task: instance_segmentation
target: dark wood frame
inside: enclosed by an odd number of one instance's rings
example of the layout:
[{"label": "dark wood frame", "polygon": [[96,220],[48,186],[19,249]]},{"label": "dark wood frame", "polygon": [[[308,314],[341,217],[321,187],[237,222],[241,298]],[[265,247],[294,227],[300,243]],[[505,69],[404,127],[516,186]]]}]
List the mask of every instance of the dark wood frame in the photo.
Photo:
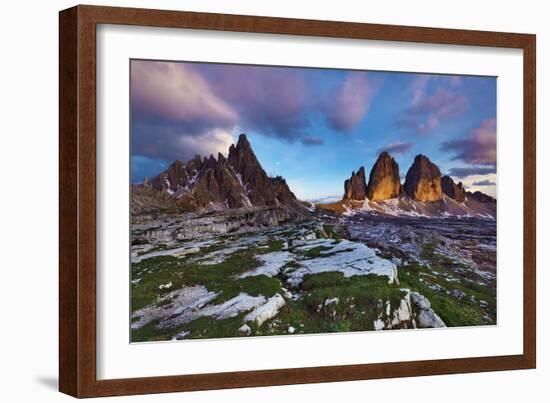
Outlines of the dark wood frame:
[{"label": "dark wood frame", "polygon": [[[60,168],[59,331],[59,390],[76,397],[87,397],[168,392],[340,381],[535,368],[536,364],[536,165],[535,158],[536,40],[535,35],[386,25],[187,12],[86,6],[78,6],[59,12],[60,41],[59,45]],[[313,36],[511,48],[522,49],[524,62],[523,90],[524,189],[523,344],[523,354],[515,355],[389,363],[303,368],[106,380],[96,380],[96,24],[113,24]]]}]

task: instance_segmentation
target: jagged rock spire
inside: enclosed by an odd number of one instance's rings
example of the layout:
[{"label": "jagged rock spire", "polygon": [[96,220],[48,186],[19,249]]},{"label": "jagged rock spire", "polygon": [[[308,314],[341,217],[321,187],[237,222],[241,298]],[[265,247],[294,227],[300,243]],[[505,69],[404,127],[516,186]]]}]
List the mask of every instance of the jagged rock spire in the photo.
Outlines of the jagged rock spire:
[{"label": "jagged rock spire", "polygon": [[421,201],[437,201],[442,199],[441,177],[441,173],[438,167],[429,160],[429,158],[420,154],[416,156],[412,165],[407,172],[404,188],[405,193],[414,200]]},{"label": "jagged rock spire", "polygon": [[344,200],[365,200],[367,193],[367,189],[365,173],[364,167],[362,165],[357,172],[353,171],[350,179],[346,180],[344,184]]},{"label": "jagged rock spire", "polygon": [[390,155],[390,154],[384,151],[379,156],[370,173],[369,180],[367,187],[367,196],[370,200],[377,201],[391,199],[397,197],[401,194],[401,188],[399,171],[399,167],[396,161]]},{"label": "jagged rock spire", "polygon": [[466,198],[466,192],[461,181],[457,185],[450,176],[446,175],[441,178],[441,185],[443,193],[449,197],[459,202],[464,202]]}]

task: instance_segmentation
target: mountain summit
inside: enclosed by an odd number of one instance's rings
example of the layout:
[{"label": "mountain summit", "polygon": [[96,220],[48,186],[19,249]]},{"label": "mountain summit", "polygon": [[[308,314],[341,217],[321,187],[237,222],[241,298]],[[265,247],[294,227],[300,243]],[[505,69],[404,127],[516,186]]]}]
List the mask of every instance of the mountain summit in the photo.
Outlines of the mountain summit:
[{"label": "mountain summit", "polygon": [[397,197],[401,194],[401,188],[399,171],[399,167],[396,161],[386,152],[382,152],[379,156],[370,173],[369,180],[367,187],[368,188],[367,195],[368,199],[374,201],[390,199]]},{"label": "mountain summit", "polygon": [[198,155],[185,164],[177,160],[155,178],[146,181],[141,185],[133,185],[133,214],[149,212],[172,211],[189,212],[194,211],[201,212],[260,207],[273,207],[281,209],[294,216],[306,216],[308,212],[304,205],[292,193],[284,179],[280,177],[272,178],[268,176],[256,157],[252,148],[245,134],[241,134],[236,145],[230,145],[227,159],[220,152],[217,158],[212,155],[202,158]]},{"label": "mountain summit", "polygon": [[404,185],[404,190],[407,195],[414,200],[419,201],[430,202],[437,201],[442,199],[441,179],[441,173],[438,167],[430,161],[428,157],[420,154],[416,156],[412,165],[409,169],[406,175],[406,179]]},{"label": "mountain summit", "polygon": [[345,188],[344,197],[345,200],[362,200],[366,198],[367,192],[367,188],[364,167],[360,167],[356,174],[354,170],[352,173],[350,179],[346,180],[344,184],[344,190]]}]

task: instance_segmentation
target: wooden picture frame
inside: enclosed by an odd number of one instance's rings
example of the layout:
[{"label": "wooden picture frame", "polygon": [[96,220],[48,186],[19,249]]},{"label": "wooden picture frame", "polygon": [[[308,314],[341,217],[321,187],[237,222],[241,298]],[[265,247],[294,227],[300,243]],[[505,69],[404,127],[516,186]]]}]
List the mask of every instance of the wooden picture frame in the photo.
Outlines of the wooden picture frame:
[{"label": "wooden picture frame", "polygon": [[[311,383],[535,368],[536,362],[536,209],[535,90],[536,44],[535,35],[386,25],[172,11],[86,6],[78,6],[59,12],[60,41],[59,65],[60,148],[59,173],[60,198],[59,349],[59,390],[76,397],[89,397]],[[238,372],[105,380],[97,380],[96,375],[96,121],[96,28],[97,24],[110,24],[312,36],[491,47],[523,49],[523,139],[524,145],[523,168],[524,183],[523,240],[523,354],[516,355],[306,368],[295,368]]]}]

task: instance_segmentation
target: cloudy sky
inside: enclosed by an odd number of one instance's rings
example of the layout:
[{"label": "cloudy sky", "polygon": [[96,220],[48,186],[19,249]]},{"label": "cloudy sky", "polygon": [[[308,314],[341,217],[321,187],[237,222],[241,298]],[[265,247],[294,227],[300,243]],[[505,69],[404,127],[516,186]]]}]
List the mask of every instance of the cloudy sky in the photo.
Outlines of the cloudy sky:
[{"label": "cloudy sky", "polygon": [[368,174],[379,153],[385,149],[397,159],[403,179],[416,154],[425,154],[440,167],[441,171],[464,183],[471,190],[480,190],[495,197],[496,190],[496,78],[484,77],[402,73],[194,63],[180,63],[134,60],[131,64],[132,182],[137,183],[156,175],[177,158],[184,162],[196,155],[225,154],[240,133],[246,133],[259,160],[269,175],[280,175],[286,178],[292,190],[303,200],[343,194],[343,182],[353,171],[364,165]]}]

